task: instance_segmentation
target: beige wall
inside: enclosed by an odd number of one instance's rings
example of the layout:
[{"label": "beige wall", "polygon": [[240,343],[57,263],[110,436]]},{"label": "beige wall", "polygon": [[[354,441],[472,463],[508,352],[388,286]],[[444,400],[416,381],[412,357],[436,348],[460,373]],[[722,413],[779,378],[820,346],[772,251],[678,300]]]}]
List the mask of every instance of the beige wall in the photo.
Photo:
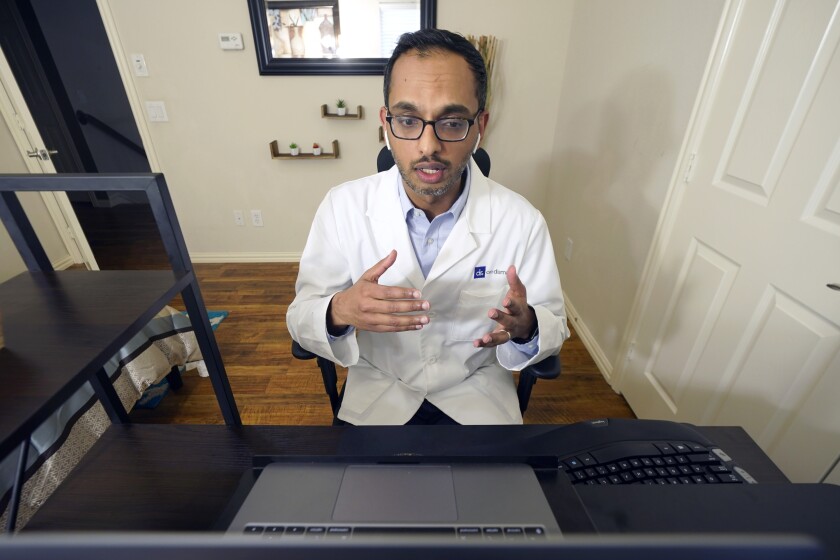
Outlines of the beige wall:
[{"label": "beige wall", "polygon": [[[617,354],[663,203],[684,137],[722,9],[722,0],[703,2],[692,0],[634,0],[630,3],[611,0],[577,0],[555,133],[554,165],[545,212],[553,236],[563,287],[582,322],[582,335],[591,335],[592,350],[607,376],[618,358]],[[566,239],[574,240],[571,261],[563,259]]]},{"label": "beige wall", "polygon": [[[112,14],[122,54],[143,53],[151,75],[129,78],[141,101],[164,100],[170,123],[148,123],[149,137],[171,190],[193,260],[296,259],[304,245],[314,212],[327,190],[336,184],[375,172],[375,159],[381,145],[378,140],[378,111],[382,104],[382,77],[339,77],[259,76],[247,7],[245,1],[216,0],[107,0],[103,3]],[[511,2],[499,0],[438,0],[438,26],[465,33],[494,34],[501,40],[499,71],[503,78],[486,145],[493,158],[493,177],[540,204],[547,184],[554,136],[551,124],[556,118],[571,3],[548,0],[529,0],[529,18],[510,18]],[[296,161],[270,160],[268,143],[276,139],[283,148],[293,140],[308,150],[314,140],[328,147],[333,138],[340,141],[341,158],[337,160]],[[366,116],[361,122],[320,119],[320,104],[333,106],[337,97],[345,98],[352,109],[362,104]],[[233,209],[262,209],[265,227],[234,226]],[[217,38],[219,32],[242,32],[244,51],[221,51]]]}]

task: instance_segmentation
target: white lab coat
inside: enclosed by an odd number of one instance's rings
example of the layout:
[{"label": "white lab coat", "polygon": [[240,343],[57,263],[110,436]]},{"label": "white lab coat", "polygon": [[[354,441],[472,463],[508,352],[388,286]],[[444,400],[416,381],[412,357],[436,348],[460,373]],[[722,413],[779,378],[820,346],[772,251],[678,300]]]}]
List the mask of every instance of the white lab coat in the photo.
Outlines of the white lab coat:
[{"label": "white lab coat", "polygon": [[[292,337],[308,350],[350,368],[339,418],[354,424],[403,424],[411,418],[425,398],[461,424],[503,424],[522,423],[512,373],[555,353],[569,335],[560,280],[545,219],[525,198],[484,177],[473,161],[469,196],[466,205],[425,280],[413,250],[397,191],[402,187],[396,165],[387,171],[335,187],[327,195],[317,211],[301,261],[295,297],[287,312],[287,324]],[[394,249],[398,250],[395,264],[379,279],[380,284],[416,288],[430,304],[430,322],[419,331],[396,333],[357,332],[332,342],[327,337],[326,315],[331,296],[355,283],[363,273]],[[499,306],[508,289],[505,270],[515,264],[539,323],[539,347],[536,355],[530,359],[510,342],[494,348],[475,348],[472,341],[495,329],[497,324],[486,316],[490,308]]]}]

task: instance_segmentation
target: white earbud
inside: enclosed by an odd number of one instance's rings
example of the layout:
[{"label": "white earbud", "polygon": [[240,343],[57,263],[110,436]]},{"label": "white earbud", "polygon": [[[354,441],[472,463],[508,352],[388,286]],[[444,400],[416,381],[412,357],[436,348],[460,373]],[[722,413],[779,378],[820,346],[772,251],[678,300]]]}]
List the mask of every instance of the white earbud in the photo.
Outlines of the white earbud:
[{"label": "white earbud", "polygon": [[391,150],[388,134],[386,131],[384,134],[384,138],[386,147],[390,152]]},{"label": "white earbud", "polygon": [[477,139],[473,152],[473,154],[475,154],[479,148],[481,139],[481,135],[479,132]]}]

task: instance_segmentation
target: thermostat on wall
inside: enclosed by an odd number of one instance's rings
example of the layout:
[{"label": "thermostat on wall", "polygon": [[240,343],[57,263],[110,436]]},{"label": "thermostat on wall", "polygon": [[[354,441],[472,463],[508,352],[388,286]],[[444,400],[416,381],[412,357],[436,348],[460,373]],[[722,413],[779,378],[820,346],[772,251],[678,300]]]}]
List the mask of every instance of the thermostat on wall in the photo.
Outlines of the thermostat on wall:
[{"label": "thermostat on wall", "polygon": [[220,47],[224,50],[243,50],[242,33],[219,33],[219,41]]}]

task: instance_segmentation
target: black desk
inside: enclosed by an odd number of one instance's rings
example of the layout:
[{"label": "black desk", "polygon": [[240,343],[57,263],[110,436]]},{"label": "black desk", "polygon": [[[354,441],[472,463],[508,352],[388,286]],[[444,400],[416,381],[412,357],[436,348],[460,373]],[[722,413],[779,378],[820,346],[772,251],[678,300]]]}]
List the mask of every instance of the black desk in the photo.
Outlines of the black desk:
[{"label": "black desk", "polygon": [[[369,456],[419,454],[430,456],[532,456],[549,455],[562,427],[537,425],[511,426],[290,427],[177,425],[140,425],[125,424],[111,426],[78,466],[25,527],[24,531],[64,530],[201,531],[214,528],[243,482],[243,475],[251,468],[254,455]],[[717,443],[760,482],[786,483],[787,479],[741,428],[700,428],[705,436]],[[563,504],[551,504],[556,513],[563,509]],[[570,528],[558,518],[564,531]]]}]

